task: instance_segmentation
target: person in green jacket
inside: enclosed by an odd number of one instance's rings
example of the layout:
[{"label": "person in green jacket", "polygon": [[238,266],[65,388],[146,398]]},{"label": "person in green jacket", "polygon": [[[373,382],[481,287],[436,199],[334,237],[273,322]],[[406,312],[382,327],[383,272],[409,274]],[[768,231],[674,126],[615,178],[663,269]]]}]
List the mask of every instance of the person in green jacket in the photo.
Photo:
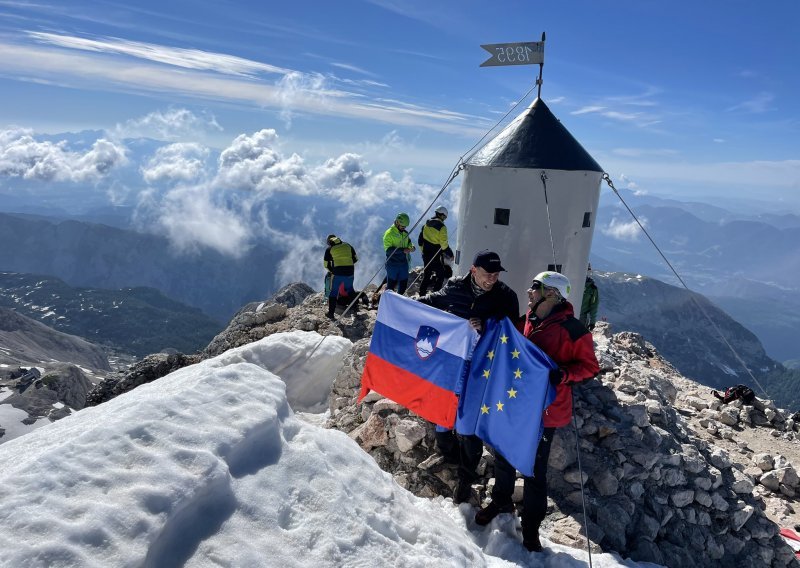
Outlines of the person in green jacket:
[{"label": "person in green jacket", "polygon": [[383,246],[386,254],[387,290],[396,290],[400,294],[404,294],[407,289],[409,274],[410,253],[416,250],[406,229],[411,221],[407,213],[399,213],[394,222],[385,232],[383,236]]},{"label": "person in green jacket", "polygon": [[597,317],[597,312],[599,305],[599,291],[594,281],[591,276],[592,271],[591,264],[589,264],[581,306],[580,321],[590,330],[594,329]]},{"label": "person in green jacket", "polygon": [[[352,246],[331,233],[327,238],[326,242],[328,246],[324,254],[323,264],[327,271],[325,282],[325,291],[328,298],[328,308],[327,317],[332,320],[335,316],[335,309],[338,299],[346,297],[351,299],[355,297],[354,284],[354,266],[358,261],[356,252]],[[356,315],[358,307],[355,303],[351,312]]]}]

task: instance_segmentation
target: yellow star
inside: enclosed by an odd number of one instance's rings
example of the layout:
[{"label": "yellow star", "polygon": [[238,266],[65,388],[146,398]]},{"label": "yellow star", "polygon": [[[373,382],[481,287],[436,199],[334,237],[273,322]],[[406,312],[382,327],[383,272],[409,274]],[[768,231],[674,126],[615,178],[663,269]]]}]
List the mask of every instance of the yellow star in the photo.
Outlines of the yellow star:
[{"label": "yellow star", "polygon": [[516,349],[510,354],[512,354],[512,358],[519,358],[520,352]]},{"label": "yellow star", "polygon": [[484,414],[488,414],[489,412],[489,407],[484,404],[481,408],[481,413]]},{"label": "yellow star", "polygon": [[494,351],[489,351],[488,355],[486,356],[491,360],[493,360],[494,356]]},{"label": "yellow star", "polygon": [[505,334],[500,337],[501,343],[506,344],[508,340],[508,336],[506,336]]},{"label": "yellow star", "polygon": [[517,379],[521,379],[523,374],[521,370],[518,368],[514,373],[514,378]]},{"label": "yellow star", "polygon": [[504,406],[505,405],[501,402],[497,402],[496,405],[498,411],[502,411]]},{"label": "yellow star", "polygon": [[512,388],[508,391],[507,392],[509,396],[509,398],[516,398],[517,391]]},{"label": "yellow star", "polygon": [[491,370],[487,369],[483,371],[483,377],[487,379],[488,379],[490,375],[490,371]]}]

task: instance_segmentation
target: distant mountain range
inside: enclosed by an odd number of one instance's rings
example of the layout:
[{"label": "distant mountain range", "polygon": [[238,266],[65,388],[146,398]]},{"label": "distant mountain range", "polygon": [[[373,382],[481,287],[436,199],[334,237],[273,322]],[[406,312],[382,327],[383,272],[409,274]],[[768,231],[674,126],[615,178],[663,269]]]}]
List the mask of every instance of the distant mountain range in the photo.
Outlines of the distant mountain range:
[{"label": "distant mountain range", "polygon": [[[733,212],[722,207],[701,203],[687,203],[625,192],[624,198],[687,285],[712,300],[758,335],[770,356],[781,361],[800,358],[800,292],[800,217],[792,214],[783,215],[753,212]],[[678,286],[678,281],[648,239],[636,229],[629,233],[618,230],[622,225],[635,223],[615,195],[605,192],[601,201],[591,255],[593,266],[603,270],[646,275]]]},{"label": "distant mountain range", "polygon": [[13,309],[18,313],[41,322],[59,331],[79,336],[98,344],[102,344],[139,357],[169,348],[185,353],[192,353],[205,347],[223,327],[197,309],[168,298],[155,289],[142,287],[113,290],[94,288],[74,288],[55,277],[5,272],[0,272],[0,306]]},{"label": "distant mountain range", "polygon": [[276,289],[274,268],[286,253],[266,244],[257,244],[240,258],[232,258],[208,249],[194,253],[178,253],[165,238],[95,223],[0,213],[0,271],[49,275],[61,279],[70,286],[112,289],[139,287],[155,288],[168,297],[198,308],[219,322],[225,321],[245,303],[272,294]]},{"label": "distant mountain range", "polygon": [[[294,265],[282,275],[282,281],[276,278],[277,267],[296,255],[296,278],[321,289],[322,267],[316,272],[316,257],[308,237],[328,234],[338,220],[334,202],[320,198],[315,201],[312,212],[303,197],[286,193],[270,201],[270,226],[285,233],[278,242],[259,242],[237,260],[206,248],[187,253],[177,253],[165,238],[141,233],[125,228],[131,208],[96,205],[77,214],[59,210],[58,218],[36,215],[38,209],[28,202],[25,207],[29,214],[0,214],[0,258],[0,270],[52,275],[72,286],[114,289],[142,286],[156,288],[168,297],[198,308],[221,323],[228,320],[243,304],[272,294],[293,275]],[[684,202],[623,191],[624,197],[691,290],[705,295],[759,337],[769,357],[782,362],[800,358],[800,258],[800,217],[693,202]],[[613,193],[603,191],[590,258],[596,269],[645,275],[670,284],[680,284],[648,240],[640,234],[618,230],[634,221]],[[380,254],[379,235],[346,227],[361,258],[356,279],[368,278]],[[447,220],[451,235],[457,235],[457,219]],[[373,216],[385,217],[387,204],[380,204]],[[93,223],[88,220],[109,222],[114,227]],[[41,214],[57,210],[41,209]]]},{"label": "distant mountain range", "polygon": [[600,291],[600,303],[598,317],[612,323],[612,332],[625,331],[638,332],[649,342],[684,375],[712,388],[721,389],[741,383],[748,384],[761,395],[761,385],[779,406],[796,410],[800,409],[800,371],[788,369],[768,356],[758,338],[751,332],[703,296],[641,275],[595,271],[593,277]]}]

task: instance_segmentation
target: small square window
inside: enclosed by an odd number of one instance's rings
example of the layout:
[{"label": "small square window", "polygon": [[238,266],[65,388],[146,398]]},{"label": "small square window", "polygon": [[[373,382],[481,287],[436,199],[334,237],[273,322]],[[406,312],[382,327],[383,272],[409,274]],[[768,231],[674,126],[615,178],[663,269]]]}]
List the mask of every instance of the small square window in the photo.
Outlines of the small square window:
[{"label": "small square window", "polygon": [[585,228],[591,227],[591,212],[585,212],[584,215],[583,220],[582,227]]},{"label": "small square window", "polygon": [[548,264],[548,266],[547,270],[549,271],[553,271],[558,272],[563,274],[562,269],[563,264]]},{"label": "small square window", "polygon": [[494,216],[494,224],[499,225],[503,225],[508,226],[510,219],[510,209],[496,208]]}]

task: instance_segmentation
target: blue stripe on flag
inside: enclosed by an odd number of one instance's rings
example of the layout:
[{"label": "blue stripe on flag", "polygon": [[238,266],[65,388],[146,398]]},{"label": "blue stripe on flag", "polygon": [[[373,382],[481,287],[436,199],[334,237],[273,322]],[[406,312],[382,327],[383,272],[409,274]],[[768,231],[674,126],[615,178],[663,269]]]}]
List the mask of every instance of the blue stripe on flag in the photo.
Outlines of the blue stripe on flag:
[{"label": "blue stripe on flag", "polygon": [[461,375],[465,370],[465,360],[438,348],[426,359],[422,359],[417,353],[415,345],[415,337],[411,337],[379,321],[375,325],[370,346],[370,351],[383,359],[424,379],[444,389],[454,391]]}]

